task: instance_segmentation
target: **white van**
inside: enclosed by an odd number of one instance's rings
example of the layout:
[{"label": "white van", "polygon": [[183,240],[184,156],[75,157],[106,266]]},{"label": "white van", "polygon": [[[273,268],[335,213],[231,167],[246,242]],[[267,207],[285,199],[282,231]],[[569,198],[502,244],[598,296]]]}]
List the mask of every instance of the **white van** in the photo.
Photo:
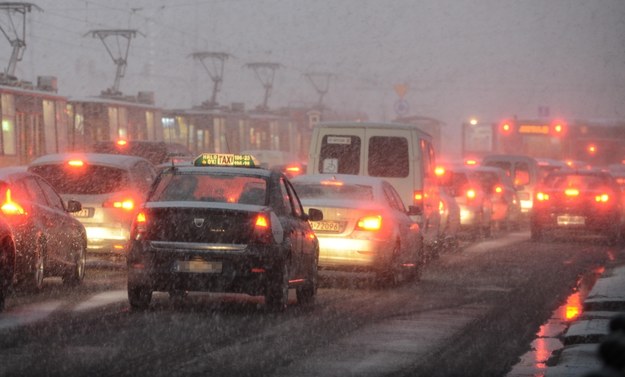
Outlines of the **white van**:
[{"label": "white van", "polygon": [[382,177],[394,186],[402,198],[406,207],[413,205],[421,209],[421,215],[415,218],[421,227],[426,246],[442,245],[445,238],[439,209],[440,197],[435,175],[435,156],[431,136],[412,125],[391,123],[326,122],[315,124],[312,134],[307,170],[307,174],[330,173]]}]

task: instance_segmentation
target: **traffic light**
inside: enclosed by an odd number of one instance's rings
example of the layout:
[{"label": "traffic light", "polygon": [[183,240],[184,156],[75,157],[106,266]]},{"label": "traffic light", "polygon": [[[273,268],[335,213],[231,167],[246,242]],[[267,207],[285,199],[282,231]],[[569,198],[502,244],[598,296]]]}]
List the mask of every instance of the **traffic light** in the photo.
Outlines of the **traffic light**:
[{"label": "traffic light", "polygon": [[505,120],[499,124],[499,133],[506,136],[512,134],[514,130],[514,123],[509,120]]},{"label": "traffic light", "polygon": [[550,130],[551,135],[553,136],[560,137],[565,135],[568,127],[567,126],[565,122],[561,120],[554,120],[551,125]]}]

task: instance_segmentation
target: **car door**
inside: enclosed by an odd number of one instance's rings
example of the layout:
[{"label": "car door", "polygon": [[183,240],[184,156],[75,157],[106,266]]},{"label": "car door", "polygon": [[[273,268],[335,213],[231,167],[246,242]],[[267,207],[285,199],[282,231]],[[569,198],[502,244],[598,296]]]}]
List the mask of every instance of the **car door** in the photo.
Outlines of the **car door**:
[{"label": "car door", "polygon": [[292,202],[287,186],[287,180],[281,175],[278,180],[278,191],[280,196],[276,206],[276,211],[280,219],[283,228],[285,239],[291,251],[290,270],[290,278],[301,276],[302,254],[302,230],[300,224],[301,219],[297,218],[294,213]]},{"label": "car door", "polygon": [[312,270],[313,265],[318,263],[317,257],[317,241],[308,221],[305,217],[305,214],[303,208],[294,188],[289,181],[285,181],[292,205],[294,218],[299,234],[301,245],[301,263],[300,267],[301,273],[306,277]]},{"label": "car door", "polygon": [[393,220],[398,228],[398,231],[400,239],[400,244],[402,247],[403,251],[410,250],[416,248],[416,231],[418,228],[417,224],[408,216],[402,201],[398,194],[391,184],[387,182],[382,182],[382,188],[386,202],[393,216]]}]

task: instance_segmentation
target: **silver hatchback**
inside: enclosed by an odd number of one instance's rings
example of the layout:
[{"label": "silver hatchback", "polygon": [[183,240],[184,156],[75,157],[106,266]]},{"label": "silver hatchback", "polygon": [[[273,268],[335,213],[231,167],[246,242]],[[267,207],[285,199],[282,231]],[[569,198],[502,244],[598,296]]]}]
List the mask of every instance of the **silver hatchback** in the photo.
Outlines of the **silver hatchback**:
[{"label": "silver hatchback", "polygon": [[87,235],[87,252],[92,255],[110,255],[124,256],[130,232],[130,227],[139,206],[143,202],[156,175],[153,165],[145,159],[133,156],[92,153],[66,153],[47,155],[37,158],[29,165],[28,170],[40,175],[53,185],[65,201],[72,199],[82,202],[82,210],[73,214],[85,227]]}]

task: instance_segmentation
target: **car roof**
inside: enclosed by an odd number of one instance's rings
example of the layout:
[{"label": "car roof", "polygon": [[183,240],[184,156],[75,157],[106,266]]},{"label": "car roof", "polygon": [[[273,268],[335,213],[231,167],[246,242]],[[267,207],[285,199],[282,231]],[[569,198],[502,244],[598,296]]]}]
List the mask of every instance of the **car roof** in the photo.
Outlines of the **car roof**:
[{"label": "car roof", "polygon": [[91,164],[129,169],[137,163],[142,161],[152,165],[149,161],[141,157],[128,155],[93,153],[83,153],[75,152],[73,153],[62,153],[45,155],[35,159],[30,164],[30,166],[57,164],[62,163],[71,159],[78,159],[83,160]]},{"label": "car roof", "polygon": [[10,180],[13,178],[18,178],[21,176],[31,176],[36,174],[27,171],[27,166],[12,166],[8,167],[4,167],[0,168],[0,180]]},{"label": "car roof", "polygon": [[481,163],[492,161],[527,161],[536,162],[537,164],[537,160],[533,157],[526,155],[520,155],[498,154],[494,154],[492,155],[488,155],[483,157],[481,161],[483,162]]}]

